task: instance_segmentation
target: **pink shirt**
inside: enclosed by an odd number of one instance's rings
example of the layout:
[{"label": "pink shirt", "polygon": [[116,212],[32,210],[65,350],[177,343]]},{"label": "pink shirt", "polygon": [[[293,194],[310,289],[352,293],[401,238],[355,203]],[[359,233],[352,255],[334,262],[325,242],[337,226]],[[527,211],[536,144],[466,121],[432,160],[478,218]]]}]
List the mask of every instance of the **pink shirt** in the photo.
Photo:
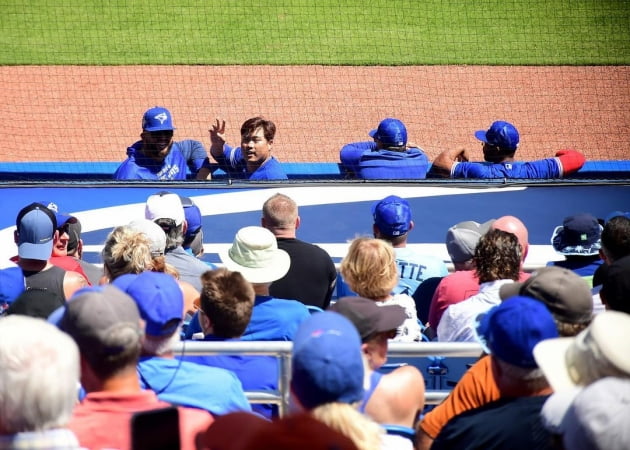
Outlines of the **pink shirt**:
[{"label": "pink shirt", "polygon": [[[100,392],[93,392],[88,394],[81,403],[76,406],[68,428],[74,432],[78,439],[81,446],[94,450],[107,448],[126,449],[131,449],[131,416],[136,412],[168,407],[170,404],[160,401],[154,392],[149,390],[132,393]],[[208,412],[198,409],[178,407],[181,448],[195,450],[195,436],[200,432],[204,432],[215,419]]]}]

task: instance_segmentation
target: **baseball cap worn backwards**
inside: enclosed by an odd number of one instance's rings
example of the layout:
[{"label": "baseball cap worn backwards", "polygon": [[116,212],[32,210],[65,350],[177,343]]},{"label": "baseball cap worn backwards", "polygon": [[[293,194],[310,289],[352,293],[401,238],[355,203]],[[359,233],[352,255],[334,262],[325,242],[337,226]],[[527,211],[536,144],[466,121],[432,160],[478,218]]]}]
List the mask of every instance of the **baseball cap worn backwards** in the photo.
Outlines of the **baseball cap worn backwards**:
[{"label": "baseball cap worn backwards", "polygon": [[394,195],[385,198],[374,204],[372,208],[373,219],[378,228],[384,235],[391,236],[398,236],[403,235],[409,231],[412,218],[410,205],[407,200]]},{"label": "baseball cap worn backwards", "polygon": [[47,260],[51,257],[53,246],[53,239],[57,226],[57,222],[54,213],[40,203],[32,203],[21,210],[18,214],[16,221],[16,225],[18,236],[18,253],[19,257],[24,259]]},{"label": "baseball cap worn backwards", "polygon": [[477,139],[490,145],[509,150],[516,150],[519,142],[519,134],[516,128],[511,123],[503,121],[495,121],[488,130],[477,130],[474,135]]},{"label": "baseball cap worn backwards", "polygon": [[356,328],[347,318],[333,311],[325,311],[310,316],[300,324],[293,341],[291,389],[305,409],[313,409],[320,405],[334,402],[353,403],[361,400],[364,394],[363,381],[364,369],[361,351],[361,340]]},{"label": "baseball cap worn backwards", "polygon": [[551,238],[551,242],[555,251],[564,255],[574,255],[593,256],[598,254],[601,247],[601,233],[603,228],[598,221],[593,215],[586,213],[582,213],[564,218],[563,225],[555,228]]},{"label": "baseball cap worn backwards", "polygon": [[172,193],[163,191],[152,195],[147,198],[145,210],[145,218],[154,221],[160,219],[169,219],[174,221],[176,226],[178,226],[182,224],[185,218],[184,208],[182,205],[179,195]]},{"label": "baseball cap worn backwards", "polygon": [[593,301],[591,291],[584,279],[571,270],[555,266],[541,268],[533,273],[527,281],[506,284],[501,287],[499,293],[502,300],[518,295],[530,297],[539,300],[545,304],[555,318],[561,322],[574,323],[587,323],[592,319],[593,309]]},{"label": "baseball cap worn backwards", "polygon": [[533,352],[534,347],[543,340],[558,337],[557,327],[550,312],[540,301],[522,296],[516,296],[503,301],[500,305],[494,307],[477,319],[478,323],[476,329],[479,340],[489,353],[512,365],[524,368],[536,368],[537,364]]},{"label": "baseball cap worn backwards", "polygon": [[458,223],[448,229],[445,241],[446,247],[452,262],[464,262],[473,258],[476,247],[480,239],[489,229],[494,219],[481,224],[474,221],[466,221]]},{"label": "baseball cap worn backwards", "polygon": [[145,322],[145,334],[158,337],[171,335],[175,332],[182,321],[183,309],[183,293],[176,280],[172,275],[159,272],[146,271],[139,274],[127,274],[117,277],[112,284],[133,298],[137,305],[141,317]]},{"label": "baseball cap worn backwards", "polygon": [[106,285],[81,289],[65,304],[65,310],[59,322],[59,328],[67,333],[74,339],[82,353],[90,354],[98,358],[114,357],[139,347],[142,333],[140,326],[140,315],[136,304],[132,298],[113,285]]},{"label": "baseball cap worn backwards", "polygon": [[382,142],[384,145],[396,147],[401,147],[407,145],[407,131],[405,126],[402,121],[394,118],[386,118],[379,123],[378,128],[370,131],[369,136]]},{"label": "baseball cap worn backwards", "polygon": [[339,313],[351,321],[355,326],[363,341],[379,333],[397,329],[407,318],[404,308],[398,305],[388,305],[378,306],[375,301],[360,297],[353,296],[351,297],[343,297],[329,307],[329,310]]},{"label": "baseball cap worn backwards", "polygon": [[157,106],[146,111],[143,116],[142,123],[142,129],[149,132],[162,131],[172,131],[176,129],[173,126],[171,114],[168,109]]}]

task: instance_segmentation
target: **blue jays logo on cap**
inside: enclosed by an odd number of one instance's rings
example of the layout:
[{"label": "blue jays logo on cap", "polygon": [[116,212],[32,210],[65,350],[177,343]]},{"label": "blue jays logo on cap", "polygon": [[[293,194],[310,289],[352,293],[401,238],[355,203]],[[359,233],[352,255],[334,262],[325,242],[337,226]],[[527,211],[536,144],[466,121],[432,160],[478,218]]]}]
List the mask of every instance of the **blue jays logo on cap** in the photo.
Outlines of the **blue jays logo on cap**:
[{"label": "blue jays logo on cap", "polygon": [[160,131],[171,131],[175,129],[172,123],[172,117],[169,111],[165,108],[157,106],[146,111],[143,117],[142,126],[143,130],[151,132]]}]

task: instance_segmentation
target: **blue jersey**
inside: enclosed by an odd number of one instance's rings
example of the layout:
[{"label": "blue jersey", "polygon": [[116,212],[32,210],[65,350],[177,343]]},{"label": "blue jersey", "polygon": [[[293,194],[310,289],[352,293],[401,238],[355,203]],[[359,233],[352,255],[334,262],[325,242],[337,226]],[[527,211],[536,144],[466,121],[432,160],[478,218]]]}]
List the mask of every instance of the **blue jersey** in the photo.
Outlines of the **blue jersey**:
[{"label": "blue jersey", "polygon": [[514,161],[514,162],[493,163],[485,162],[455,162],[451,169],[451,178],[476,178],[485,179],[508,178],[538,179],[553,178],[558,178],[562,176],[562,171],[561,166],[557,158],[549,158],[545,159],[527,162]]},{"label": "blue jersey", "polygon": [[414,147],[410,148],[403,152],[388,150],[377,150],[375,141],[367,141],[347,144],[340,150],[340,157],[341,163],[345,170],[362,179],[425,179],[429,163],[428,158],[421,149]]},{"label": "blue jersey", "polygon": [[141,149],[143,144],[140,140],[127,149],[127,159],[119,166],[114,175],[114,179],[121,180],[185,180],[187,177],[187,169],[194,175],[202,166],[204,161],[207,157],[207,153],[201,142],[193,140],[185,140],[172,143],[171,149],[168,154],[162,162],[158,162],[142,153]]},{"label": "blue jersey", "polygon": [[236,179],[263,180],[283,180],[288,178],[279,161],[272,156],[261,166],[257,170],[252,173],[247,173],[246,161],[244,158],[240,147],[233,148],[225,143],[223,151],[223,157],[216,158],[219,166],[230,177]]},{"label": "blue jersey", "polygon": [[437,277],[441,278],[448,275],[448,270],[444,262],[439,258],[429,255],[421,254],[407,247],[394,249],[399,275],[399,282],[392,292],[396,294],[401,293],[406,293],[409,295],[413,295],[421,283],[428,279]]}]

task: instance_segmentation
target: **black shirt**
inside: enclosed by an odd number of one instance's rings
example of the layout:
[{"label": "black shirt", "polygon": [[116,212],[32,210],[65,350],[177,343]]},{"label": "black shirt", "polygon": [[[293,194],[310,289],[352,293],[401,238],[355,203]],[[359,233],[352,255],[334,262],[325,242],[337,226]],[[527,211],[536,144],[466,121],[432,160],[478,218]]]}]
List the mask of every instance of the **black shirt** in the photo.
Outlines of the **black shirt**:
[{"label": "black shirt", "polygon": [[282,278],[272,283],[270,287],[270,294],[277,298],[298,300],[306,305],[311,305],[326,309],[330,302],[335,285],[337,273],[334,263],[326,251],[315,245],[293,238],[277,238],[278,247],[288,253],[291,259],[291,263],[288,273]]},{"label": "black shirt", "polygon": [[512,450],[553,449],[552,435],[544,428],[540,418],[540,411],[548,396],[532,396],[534,397],[504,398],[465,412],[453,417],[442,429],[434,441],[431,450],[450,449],[507,449]]}]

